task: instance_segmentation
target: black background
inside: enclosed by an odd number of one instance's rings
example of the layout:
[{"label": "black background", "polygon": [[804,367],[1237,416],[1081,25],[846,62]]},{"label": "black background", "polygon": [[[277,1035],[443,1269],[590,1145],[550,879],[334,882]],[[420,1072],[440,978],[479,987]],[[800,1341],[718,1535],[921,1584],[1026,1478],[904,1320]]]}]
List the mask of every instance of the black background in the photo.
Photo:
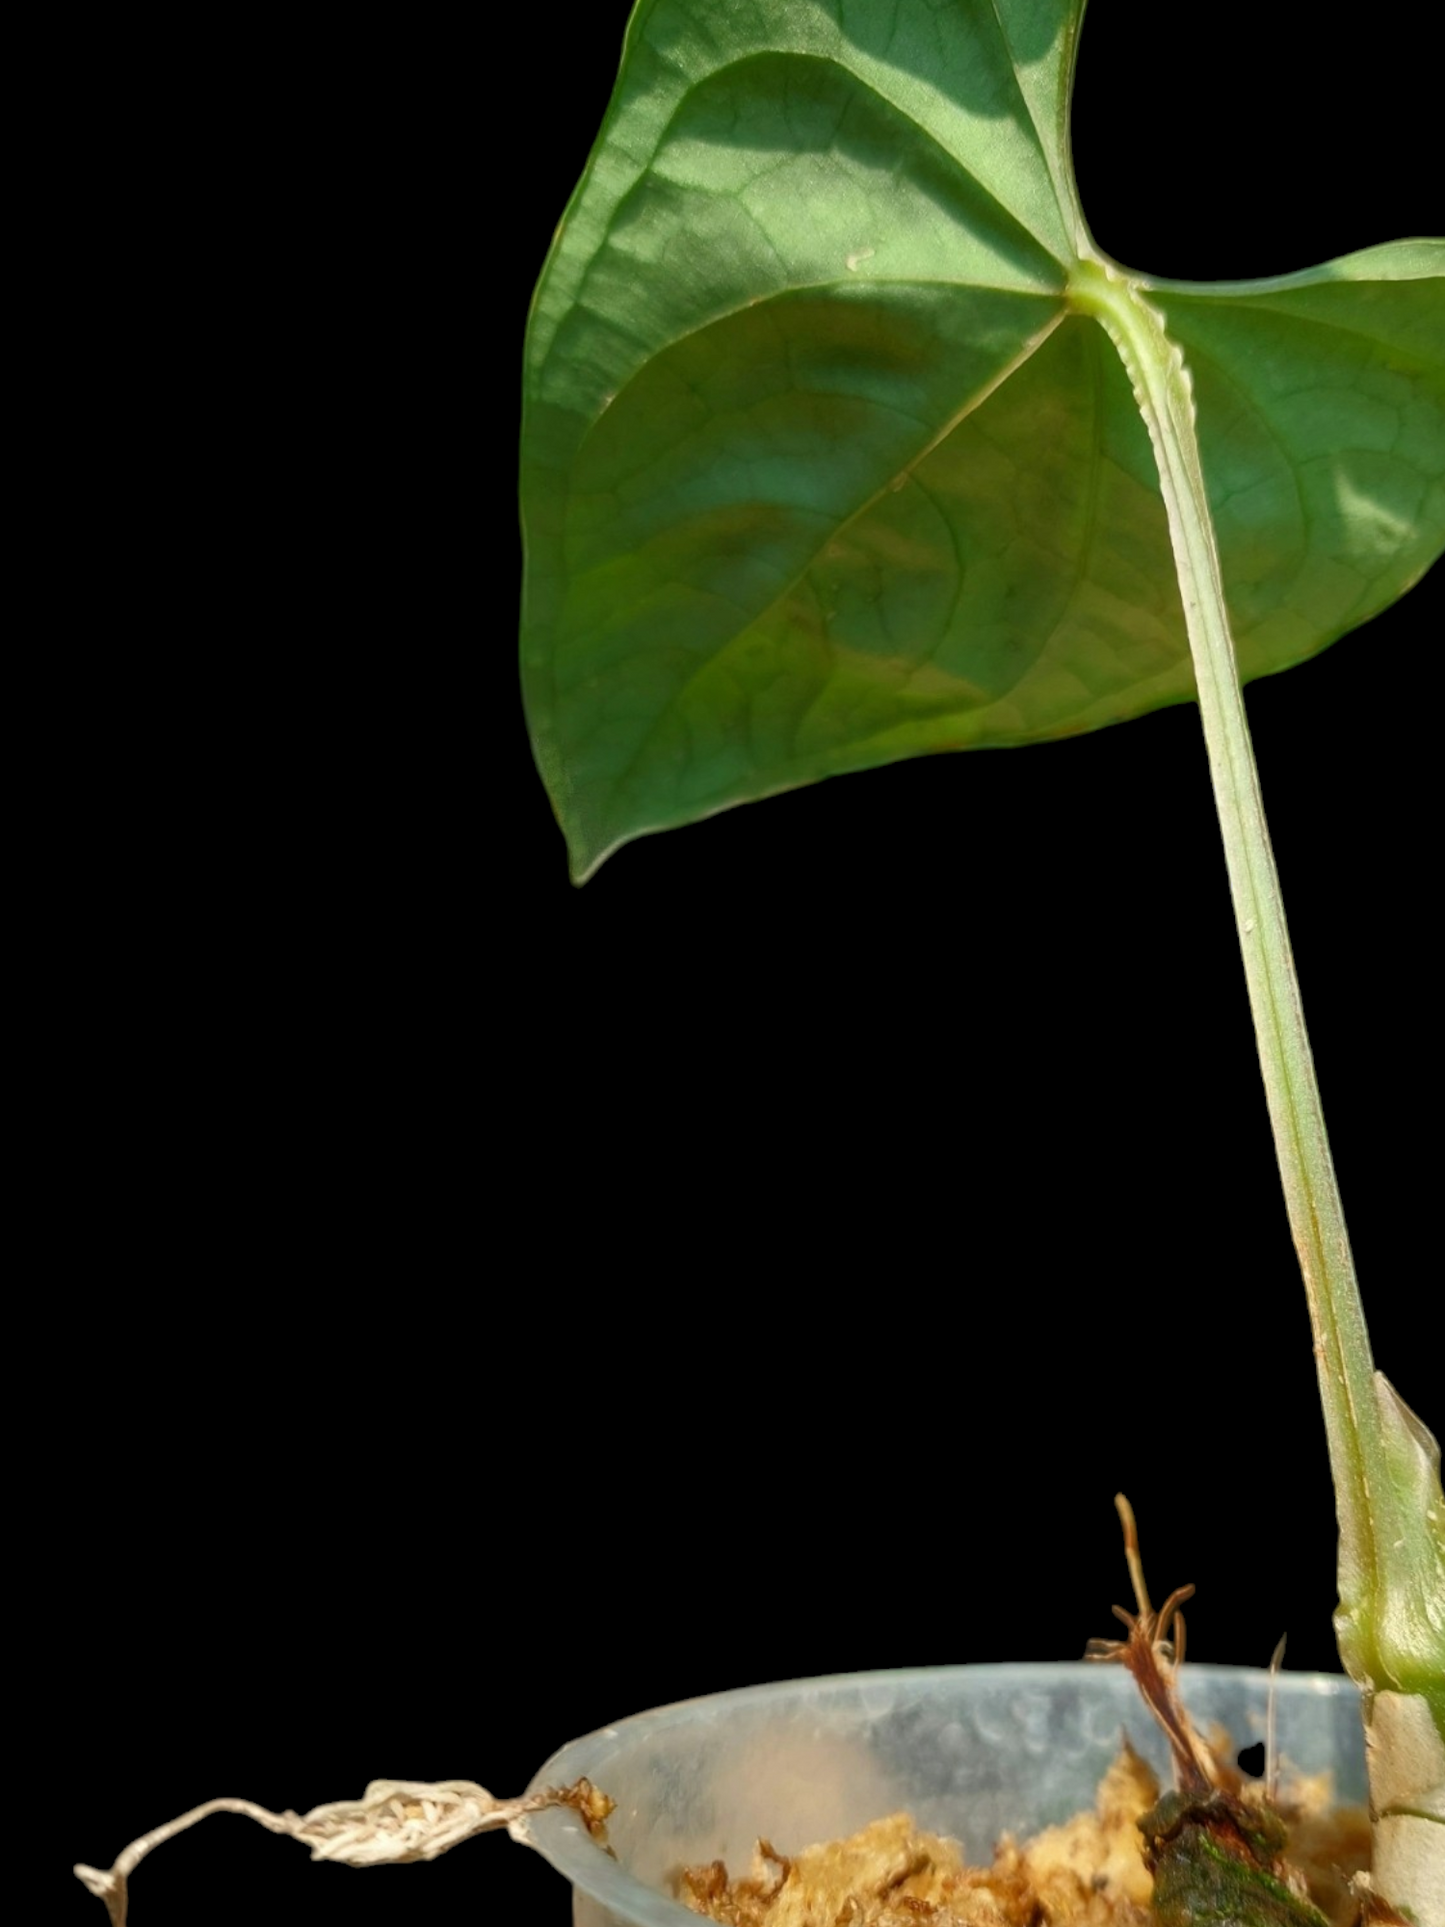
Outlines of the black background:
[{"label": "black background", "polygon": [[[1111,1495],[1130,1492],[1156,1593],[1193,1579],[1196,1657],[1261,1665],[1287,1630],[1290,1666],[1332,1668],[1333,1518],[1305,1312],[1275,1178],[1196,716],[1186,708],[1033,752],[928,759],[830,783],[628,846],[576,892],[523,733],[515,672],[517,370],[528,295],[607,98],[626,8],[524,9],[482,32],[392,27],[213,49],[185,102],[162,86],[119,148],[127,182],[151,139],[161,155],[134,222],[131,273],[152,248],[197,306],[174,339],[210,410],[198,512],[179,499],[154,634],[92,699],[106,775],[78,854],[106,965],[85,982],[70,1143],[85,1175],[56,1235],[97,1296],[66,1319],[61,1413],[82,1471],[48,1485],[73,1551],[42,1580],[39,1637],[57,1625],[68,1790],[51,1919],[102,1920],[66,1873],[216,1792],[302,1809],[383,1776],[470,1777],[512,1794],[564,1739],[650,1705],[760,1680],[874,1667],[1076,1655],[1127,1591]],[[1434,1168],[1414,1115],[1439,1047],[1428,904],[1440,571],[1390,613],[1248,701],[1378,1360],[1437,1423],[1420,1329]],[[1159,28],[1159,9],[1095,0],[1080,57],[1075,138],[1083,200],[1101,246],[1137,268],[1199,279],[1280,271],[1442,223],[1426,59],[1372,36],[1262,49],[1257,4]],[[336,1870],[242,1822],[219,1818],[162,1849],[135,1879],[132,1927],[256,1920],[266,1907],[328,1922],[563,1922],[569,1897],[549,1868],[499,1836],[417,1869]]]}]

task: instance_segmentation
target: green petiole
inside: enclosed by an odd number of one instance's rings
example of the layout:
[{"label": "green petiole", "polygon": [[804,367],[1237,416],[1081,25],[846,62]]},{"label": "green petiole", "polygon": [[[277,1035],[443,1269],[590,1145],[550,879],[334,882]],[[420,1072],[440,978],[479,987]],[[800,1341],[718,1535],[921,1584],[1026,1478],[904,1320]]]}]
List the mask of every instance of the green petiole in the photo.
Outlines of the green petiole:
[{"label": "green petiole", "polygon": [[1070,279],[1071,304],[1103,325],[1123,359],[1155,451],[1195,670],[1208,759],[1280,1175],[1309,1305],[1340,1527],[1338,1643],[1346,1668],[1364,1690],[1377,1840],[1376,1883],[1426,1920],[1439,1918],[1445,1895],[1445,1510],[1441,1501],[1438,1445],[1374,1367],[1318,1089],[1246,717],[1196,436],[1191,381],[1182,355],[1137,283],[1099,258],[1082,258]]}]

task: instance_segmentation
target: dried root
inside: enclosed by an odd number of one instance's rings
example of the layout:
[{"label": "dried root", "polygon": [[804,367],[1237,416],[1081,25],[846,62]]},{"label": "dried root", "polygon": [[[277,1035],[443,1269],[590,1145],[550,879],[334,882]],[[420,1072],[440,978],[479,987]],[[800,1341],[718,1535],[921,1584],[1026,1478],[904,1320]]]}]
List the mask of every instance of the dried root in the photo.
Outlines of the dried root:
[{"label": "dried root", "polygon": [[239,1813],[311,1847],[312,1860],[334,1860],[355,1866],[428,1860],[480,1832],[506,1827],[525,1814],[560,1805],[573,1806],[593,1833],[599,1835],[614,1804],[584,1779],[565,1789],[549,1789],[513,1800],[498,1800],[477,1784],[461,1780],[442,1782],[372,1781],[359,1801],[328,1802],[301,1816],[289,1810],[278,1815],[244,1799],[217,1798],[142,1836],[123,1851],[108,1871],[77,1864],[73,1871],[91,1893],[105,1901],[112,1927],[126,1927],[129,1875],[154,1848],[215,1812]]}]

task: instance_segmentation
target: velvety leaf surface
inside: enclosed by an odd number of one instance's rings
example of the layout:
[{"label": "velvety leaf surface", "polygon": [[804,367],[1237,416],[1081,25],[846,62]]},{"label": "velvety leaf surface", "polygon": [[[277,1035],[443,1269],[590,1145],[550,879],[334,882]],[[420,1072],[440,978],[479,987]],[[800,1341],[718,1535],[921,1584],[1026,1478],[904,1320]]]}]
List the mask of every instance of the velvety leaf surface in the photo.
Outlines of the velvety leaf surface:
[{"label": "velvety leaf surface", "polygon": [[[538,287],[528,341],[523,454],[524,684],[534,745],[580,879],[626,838],[824,776],[938,749],[1031,742],[1116,721],[1192,695],[1193,678],[1153,456],[1120,361],[1103,330],[1068,306],[1070,266],[1091,251],[1067,160],[1067,103],[1081,0],[642,0],[604,129]],[[1386,605],[1420,575],[1445,541],[1445,245],[1415,241],[1274,281],[1213,286],[1136,280],[1158,307],[1193,372],[1202,452],[1243,673],[1258,676],[1301,659]]]},{"label": "velvety leaf surface", "polygon": [[1152,296],[1193,373],[1203,457],[1242,673],[1258,675],[1304,657],[1387,606],[1428,568],[1445,538],[1445,243],[1421,241],[1371,249],[1315,271],[1270,282],[1213,287],[1154,282]]}]

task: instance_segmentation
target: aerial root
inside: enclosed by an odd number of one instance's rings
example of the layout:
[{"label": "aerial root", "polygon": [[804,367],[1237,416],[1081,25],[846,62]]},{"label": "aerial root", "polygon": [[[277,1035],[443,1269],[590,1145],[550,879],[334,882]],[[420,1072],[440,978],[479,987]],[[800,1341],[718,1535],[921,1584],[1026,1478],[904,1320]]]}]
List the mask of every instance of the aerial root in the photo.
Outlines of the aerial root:
[{"label": "aerial root", "polygon": [[1134,1513],[1122,1492],[1114,1499],[1124,1531],[1125,1549],[1137,1609],[1134,1614],[1117,1605],[1111,1610],[1127,1629],[1126,1640],[1091,1640],[1084,1653],[1087,1660],[1123,1662],[1132,1674],[1144,1700],[1169,1740],[1180,1790],[1206,1791],[1216,1785],[1216,1767],[1176,1696],[1175,1681],[1184,1653],[1185,1629],[1181,1606],[1195,1594],[1193,1584],[1174,1589],[1158,1614],[1152,1609],[1143,1572]]},{"label": "aerial root", "polygon": [[561,1805],[573,1806],[592,1833],[600,1830],[614,1804],[583,1778],[569,1788],[549,1789],[515,1799],[498,1800],[476,1783],[460,1780],[439,1783],[373,1780],[360,1800],[326,1803],[301,1816],[290,1810],[279,1815],[241,1798],[214,1798],[139,1838],[122,1852],[108,1871],[77,1864],[72,1870],[90,1892],[105,1901],[112,1927],[126,1927],[129,1874],[155,1847],[215,1812],[235,1812],[310,1846],[312,1860],[334,1860],[355,1866],[428,1860],[480,1832],[507,1827],[528,1814]]}]

